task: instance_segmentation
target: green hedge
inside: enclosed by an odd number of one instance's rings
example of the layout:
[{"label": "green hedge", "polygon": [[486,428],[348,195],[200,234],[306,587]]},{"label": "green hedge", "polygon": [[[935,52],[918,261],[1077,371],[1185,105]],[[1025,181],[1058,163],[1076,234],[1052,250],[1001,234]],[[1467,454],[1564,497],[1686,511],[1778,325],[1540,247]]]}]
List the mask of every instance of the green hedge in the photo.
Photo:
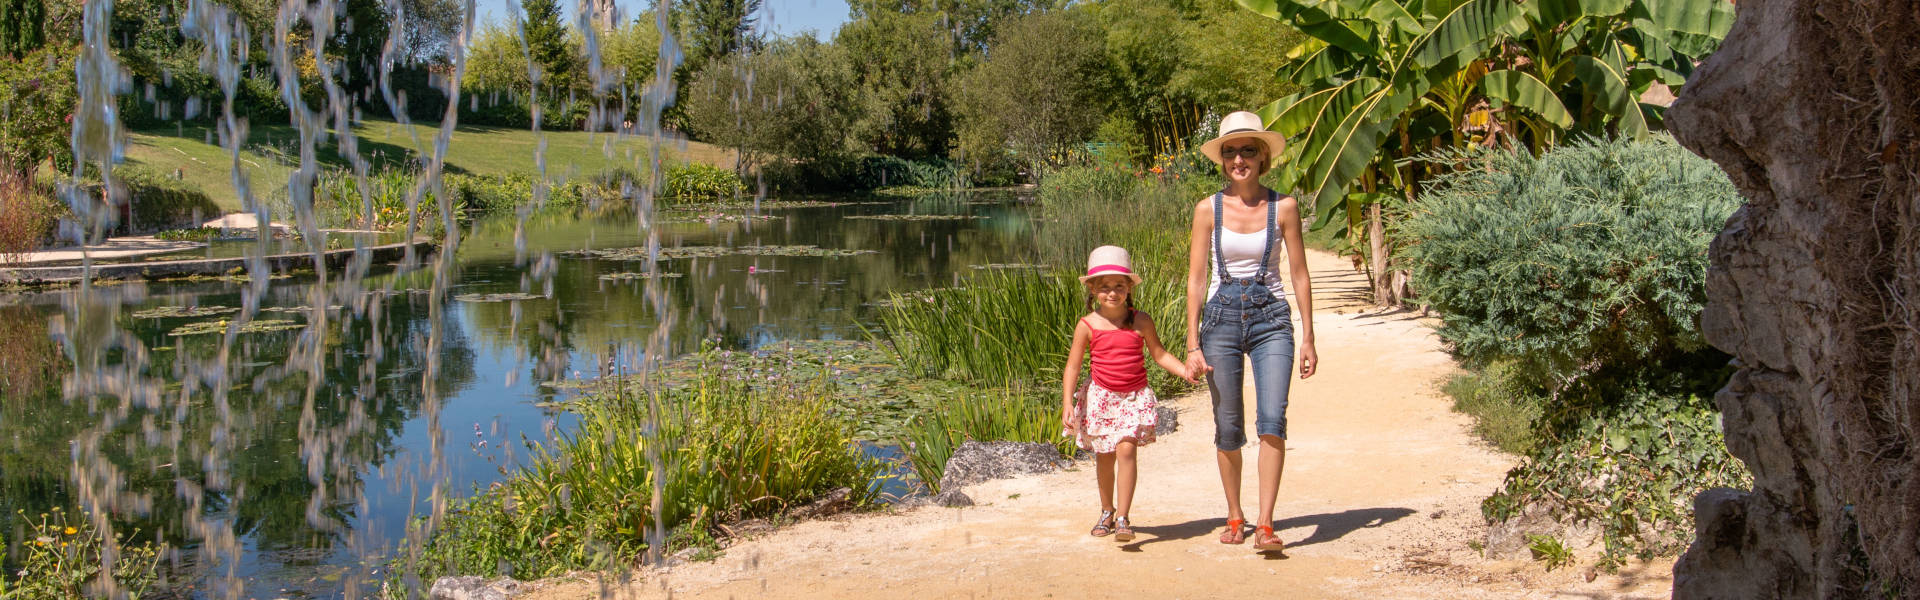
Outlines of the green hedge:
[{"label": "green hedge", "polygon": [[187,227],[196,227],[202,222],[220,217],[224,212],[209,196],[196,185],[142,166],[129,165],[116,168],[114,173],[117,180],[125,185],[131,205],[132,222],[128,224],[132,232],[145,233]]},{"label": "green hedge", "polygon": [[1718,167],[1661,136],[1646,142],[1580,142],[1537,157],[1521,151],[1444,156],[1464,167],[1440,179],[1398,222],[1394,236],[1405,242],[1400,256],[1411,269],[1419,300],[1445,315],[1440,333],[1471,367],[1497,360],[1514,360],[1519,371],[1537,376],[1534,384],[1558,392],[1584,383],[1606,388],[1602,380],[1623,380],[1644,369],[1668,369],[1707,349],[1696,322],[1704,302],[1708,244],[1742,200]]}]

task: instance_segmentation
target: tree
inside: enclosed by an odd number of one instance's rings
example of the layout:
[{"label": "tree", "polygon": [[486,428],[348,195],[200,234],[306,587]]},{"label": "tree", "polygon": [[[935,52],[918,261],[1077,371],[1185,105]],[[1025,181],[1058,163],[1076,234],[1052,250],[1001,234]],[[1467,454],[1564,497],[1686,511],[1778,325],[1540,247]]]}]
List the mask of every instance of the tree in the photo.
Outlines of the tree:
[{"label": "tree", "polygon": [[22,180],[30,181],[34,172],[41,163],[60,156],[68,151],[70,122],[77,100],[72,57],[75,53],[71,48],[48,46],[30,53],[18,60],[0,57],[0,133],[0,167]]},{"label": "tree", "polygon": [[44,0],[0,0],[0,57],[19,59],[45,44],[45,26],[48,16]]},{"label": "tree", "polygon": [[951,98],[954,62],[947,44],[948,36],[934,15],[923,13],[904,13],[874,11],[844,25],[835,36],[835,44],[860,60],[854,63],[865,106],[862,113],[867,122],[861,129],[870,133],[865,142],[878,153],[908,157],[945,156],[955,132]]},{"label": "tree", "polygon": [[[1414,158],[1435,148],[1470,141],[1473,132],[1497,132],[1501,127],[1482,106],[1513,106],[1536,123],[1597,133],[1611,129],[1630,138],[1646,135],[1649,112],[1636,98],[1656,81],[1679,85],[1694,59],[1674,49],[1708,50],[1731,24],[1732,8],[1725,0],[1551,0],[1518,4],[1505,0],[1468,0],[1457,3],[1393,0],[1309,4],[1291,0],[1236,0],[1251,11],[1285,22],[1311,37],[1288,52],[1287,78],[1307,90],[1278,99],[1260,111],[1269,128],[1294,138],[1284,173],[1320,216],[1315,227],[1336,223],[1352,234],[1364,221],[1376,303],[1399,304],[1405,281],[1392,274],[1382,203],[1391,198],[1413,199],[1423,169]],[[1523,50],[1530,44],[1542,50],[1530,59]],[[1577,115],[1566,110],[1566,98],[1581,108]],[[1542,78],[1538,71],[1543,65],[1558,69]],[[1500,136],[1482,134],[1483,140],[1499,141]]]},{"label": "tree", "polygon": [[759,51],[735,54],[701,72],[683,99],[692,131],[708,142],[739,149],[740,169],[755,167],[774,156],[803,162],[824,163],[847,157],[855,147],[860,104],[853,98],[859,93],[849,56],[843,49],[805,37],[775,41]]},{"label": "tree", "polygon": [[521,5],[524,12],[523,37],[527,59],[538,68],[538,75],[535,79],[539,85],[556,97],[564,97],[567,85],[573,80],[575,67],[574,54],[568,39],[568,29],[562,24],[558,0],[522,0]]},{"label": "tree", "polygon": [[1100,121],[1097,81],[1106,68],[1099,30],[1076,12],[1062,11],[1028,15],[1003,25],[984,61],[965,76],[958,95],[960,122],[960,146],[963,156],[979,170],[1007,160],[1022,166],[1035,178],[1048,153],[1068,144],[1086,140]]},{"label": "tree", "polygon": [[757,18],[753,15],[761,10],[763,0],[690,0],[684,8],[685,42],[687,61],[696,72],[712,61],[755,46],[758,42],[751,34]]},{"label": "tree", "polygon": [[401,38],[400,55],[409,62],[416,64],[445,61],[447,48],[459,31],[463,17],[461,4],[456,0],[399,0],[401,21],[405,29]]},{"label": "tree", "polygon": [[328,58],[342,60],[342,68],[338,73],[338,83],[348,95],[360,98],[372,97],[363,93],[374,90],[388,37],[391,19],[383,0],[347,0],[337,5],[342,13],[328,44],[327,54],[339,54]]}]

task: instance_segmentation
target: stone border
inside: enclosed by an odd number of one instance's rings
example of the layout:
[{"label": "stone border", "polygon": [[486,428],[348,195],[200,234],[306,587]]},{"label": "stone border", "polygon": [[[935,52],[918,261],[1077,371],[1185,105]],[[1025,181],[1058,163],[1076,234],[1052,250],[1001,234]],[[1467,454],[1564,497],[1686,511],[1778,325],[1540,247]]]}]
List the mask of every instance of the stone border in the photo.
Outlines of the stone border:
[{"label": "stone border", "polygon": [[[92,279],[147,279],[191,275],[223,275],[237,268],[244,268],[249,257],[103,264],[92,266]],[[0,282],[20,284],[41,284],[75,282],[85,278],[87,269],[79,266],[0,268]],[[408,247],[435,246],[434,241],[421,236],[412,242],[400,242],[364,248],[365,256],[372,261],[392,261],[403,257]],[[290,253],[266,256],[265,260],[275,273],[314,267],[314,255],[310,253]],[[322,260],[328,268],[339,268],[349,263],[363,249],[345,248],[322,252]]]}]

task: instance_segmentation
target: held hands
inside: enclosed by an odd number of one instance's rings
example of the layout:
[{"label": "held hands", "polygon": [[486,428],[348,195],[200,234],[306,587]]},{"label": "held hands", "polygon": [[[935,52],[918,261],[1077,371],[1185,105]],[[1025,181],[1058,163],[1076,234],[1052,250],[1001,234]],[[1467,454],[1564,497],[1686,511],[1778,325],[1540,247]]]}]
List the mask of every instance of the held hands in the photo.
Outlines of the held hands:
[{"label": "held hands", "polygon": [[1189,351],[1186,356],[1185,363],[1187,373],[1181,374],[1189,383],[1198,385],[1207,374],[1213,370],[1206,362],[1204,355],[1198,351]]}]

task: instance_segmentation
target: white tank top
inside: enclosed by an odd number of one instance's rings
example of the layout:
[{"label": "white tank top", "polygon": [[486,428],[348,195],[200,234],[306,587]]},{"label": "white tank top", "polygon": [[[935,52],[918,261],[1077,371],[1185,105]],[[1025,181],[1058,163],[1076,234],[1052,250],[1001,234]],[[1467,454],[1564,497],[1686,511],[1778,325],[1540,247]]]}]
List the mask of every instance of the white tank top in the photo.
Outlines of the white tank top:
[{"label": "white tank top", "polygon": [[[1210,283],[1207,296],[1211,298],[1220,286],[1220,270],[1217,261],[1219,256],[1224,256],[1227,262],[1226,269],[1230,277],[1238,279],[1252,277],[1258,273],[1260,260],[1265,250],[1263,246],[1268,238],[1265,229],[1252,233],[1238,233],[1216,224],[1220,231],[1218,253],[1209,252],[1209,263]],[[1279,266],[1284,255],[1284,242],[1281,236],[1273,235],[1274,249],[1271,255],[1272,264],[1268,265],[1267,278],[1263,283],[1277,298],[1284,299],[1282,279]]]}]

